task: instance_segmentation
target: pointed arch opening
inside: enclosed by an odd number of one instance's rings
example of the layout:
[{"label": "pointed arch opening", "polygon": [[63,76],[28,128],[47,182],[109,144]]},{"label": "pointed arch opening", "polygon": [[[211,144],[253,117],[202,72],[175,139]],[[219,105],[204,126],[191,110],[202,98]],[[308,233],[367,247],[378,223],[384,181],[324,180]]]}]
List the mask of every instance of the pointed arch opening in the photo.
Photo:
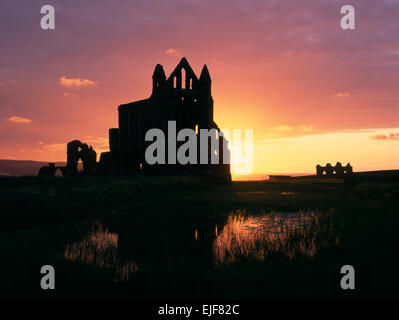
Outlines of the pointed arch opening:
[{"label": "pointed arch opening", "polygon": [[182,87],[182,89],[187,89],[186,86],[186,75],[187,77],[186,71],[183,67],[181,70]]}]

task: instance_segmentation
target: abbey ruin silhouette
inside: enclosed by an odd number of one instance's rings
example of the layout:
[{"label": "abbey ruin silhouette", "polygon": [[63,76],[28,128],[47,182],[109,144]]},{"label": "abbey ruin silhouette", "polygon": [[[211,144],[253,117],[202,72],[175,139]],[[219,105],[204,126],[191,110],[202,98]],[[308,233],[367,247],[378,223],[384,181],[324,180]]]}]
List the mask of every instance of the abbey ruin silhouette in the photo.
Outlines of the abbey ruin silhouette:
[{"label": "abbey ruin silhouette", "polygon": [[324,177],[322,176],[329,177],[341,177],[351,175],[353,174],[353,167],[348,162],[346,166],[342,166],[341,162],[337,162],[335,166],[332,166],[331,163],[327,163],[326,167],[325,165],[324,167],[318,164],[316,167],[316,175],[319,177]]},{"label": "abbey ruin silhouette", "polygon": [[[214,121],[211,88],[212,81],[207,67],[205,64],[198,79],[187,60],[184,56],[167,79],[162,65],[157,64],[152,77],[152,95],[147,99],[120,105],[118,109],[119,127],[109,129],[109,152],[102,152],[98,163],[94,161],[96,154],[92,147],[77,140],[68,143],[66,167],[59,168],[65,176],[75,176],[79,174],[77,167],[80,159],[83,163],[83,175],[125,175],[141,173],[152,174],[202,174],[209,175],[231,181],[230,164],[223,164],[223,150],[228,149],[222,147],[228,143],[221,132],[218,141],[219,151],[213,150],[209,139],[208,148],[208,158],[213,151],[219,158],[218,164],[192,164],[183,165],[179,164],[161,164],[149,165],[145,160],[145,151],[150,142],[145,141],[145,134],[149,129],[157,128],[167,133],[168,121],[175,121],[177,131],[184,129],[191,129],[196,131],[198,138],[201,129],[214,129],[219,132],[221,131]],[[38,175],[54,175],[57,168],[51,163],[48,167],[42,167]],[[182,144],[185,142],[178,142],[177,146]]]}]

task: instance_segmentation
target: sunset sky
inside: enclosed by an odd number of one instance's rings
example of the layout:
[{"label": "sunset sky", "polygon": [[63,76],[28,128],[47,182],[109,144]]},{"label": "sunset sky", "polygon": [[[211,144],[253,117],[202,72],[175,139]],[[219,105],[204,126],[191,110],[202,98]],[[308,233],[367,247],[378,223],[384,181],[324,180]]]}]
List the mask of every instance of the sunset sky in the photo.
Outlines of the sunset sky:
[{"label": "sunset sky", "polygon": [[[356,171],[380,169],[399,169],[399,0],[159,0],[155,1],[91,0],[68,1],[2,0],[0,6],[0,159],[66,161],[66,142],[76,139],[92,144],[97,153],[108,150],[108,128],[117,127],[117,105],[150,97],[153,69],[157,63],[162,64],[168,76],[184,55],[198,76],[203,65],[207,63],[212,79],[212,92],[214,100],[215,120],[221,128],[254,130],[254,173],[301,173],[314,172],[316,163],[350,162]],[[45,31],[40,28],[40,7],[45,4],[55,5],[56,29]],[[340,7],[346,4],[354,5],[356,12],[356,30],[340,29]]]}]

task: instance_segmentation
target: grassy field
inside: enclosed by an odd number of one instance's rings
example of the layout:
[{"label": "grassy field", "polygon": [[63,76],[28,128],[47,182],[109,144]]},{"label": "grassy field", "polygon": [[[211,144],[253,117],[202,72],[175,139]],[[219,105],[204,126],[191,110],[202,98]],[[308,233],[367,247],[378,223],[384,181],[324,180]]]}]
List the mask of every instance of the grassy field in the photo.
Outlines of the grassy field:
[{"label": "grassy field", "polygon": [[[188,177],[68,178],[0,178],[1,215],[0,247],[2,283],[1,298],[53,298],[80,299],[103,298],[141,299],[206,298],[279,299],[309,299],[398,298],[397,288],[399,280],[396,270],[399,266],[397,231],[399,224],[399,185],[395,183],[354,183],[347,185],[341,180],[299,180],[281,183],[264,181],[250,182],[234,182],[228,185],[219,185],[205,179]],[[277,238],[255,230],[241,239],[242,229],[260,221],[279,223],[284,227]],[[44,291],[40,289],[40,267],[46,264],[54,265],[56,272],[56,291]],[[346,292],[340,288],[340,267],[348,264],[354,266],[356,273],[356,290]],[[283,222],[294,214],[301,218],[294,227],[286,229]]]}]

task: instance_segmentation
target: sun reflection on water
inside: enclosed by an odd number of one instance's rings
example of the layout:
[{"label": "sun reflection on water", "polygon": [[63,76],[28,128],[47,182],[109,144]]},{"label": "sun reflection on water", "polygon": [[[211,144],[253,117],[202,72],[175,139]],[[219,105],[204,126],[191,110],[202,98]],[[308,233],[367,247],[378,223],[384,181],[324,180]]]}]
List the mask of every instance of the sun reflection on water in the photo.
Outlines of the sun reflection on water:
[{"label": "sun reflection on water", "polygon": [[301,211],[293,213],[270,213],[257,216],[246,216],[244,211],[238,211],[230,214],[226,224],[214,241],[213,246],[213,251],[216,264],[222,264],[238,262],[241,259],[249,259],[261,261],[272,255],[282,255],[290,259],[293,259],[300,256],[305,257],[312,258],[320,249],[328,247],[332,244],[339,245],[339,239],[331,225],[324,226],[326,221],[321,222],[319,214],[313,211],[309,212]]}]

